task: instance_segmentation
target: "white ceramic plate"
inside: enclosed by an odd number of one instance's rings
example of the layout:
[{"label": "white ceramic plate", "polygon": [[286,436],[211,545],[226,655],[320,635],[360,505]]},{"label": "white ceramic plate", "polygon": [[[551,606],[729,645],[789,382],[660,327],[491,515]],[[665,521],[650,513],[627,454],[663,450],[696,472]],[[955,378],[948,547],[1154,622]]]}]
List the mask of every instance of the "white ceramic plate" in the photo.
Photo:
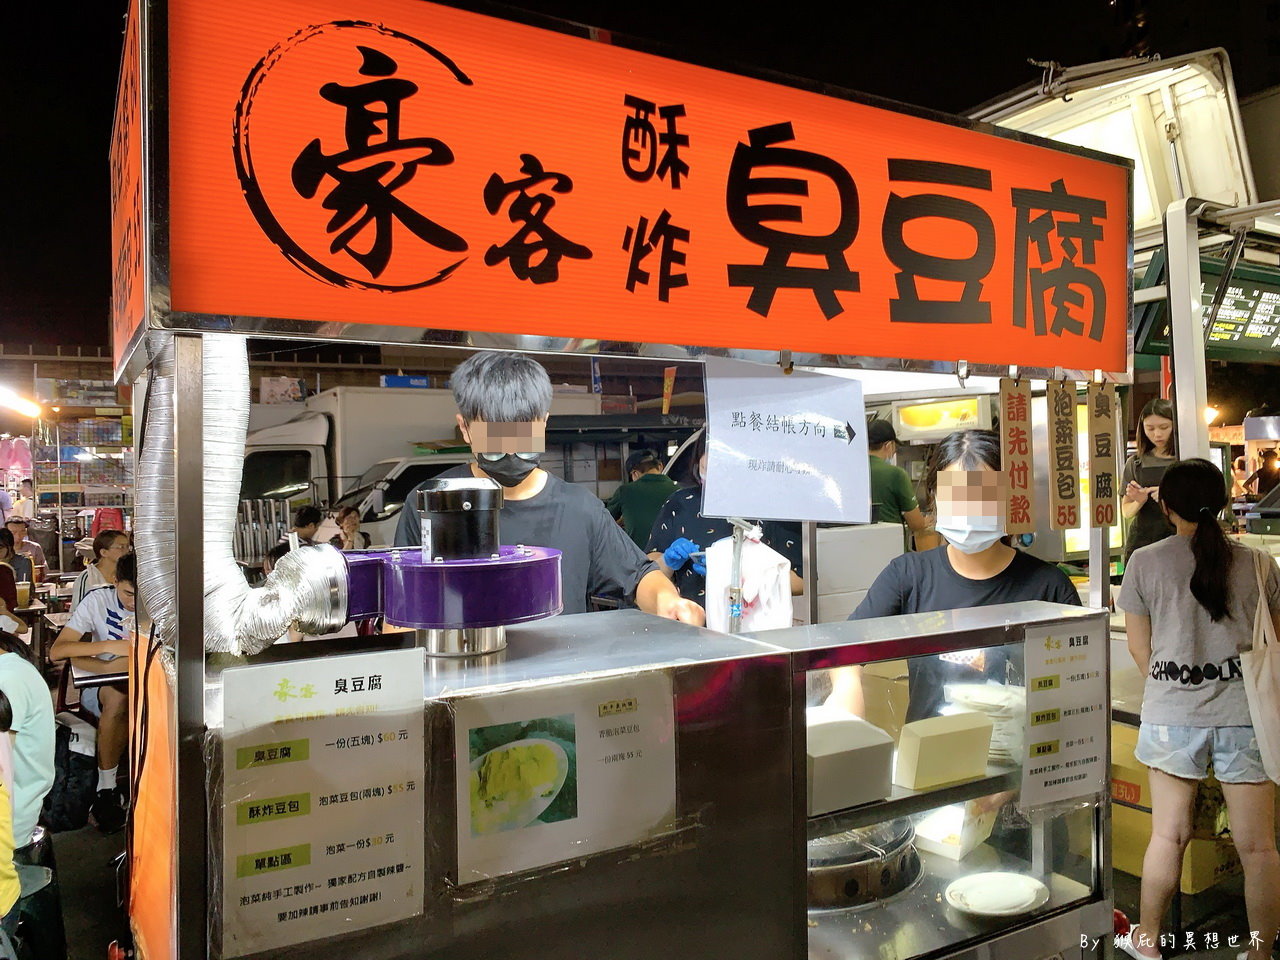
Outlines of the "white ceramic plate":
[{"label": "white ceramic plate", "polygon": [[998,871],[974,874],[954,881],[945,890],[946,901],[953,907],[966,913],[987,917],[1004,917],[1021,915],[1042,907],[1050,899],[1050,890],[1042,882],[1030,876],[1009,872]]},{"label": "white ceramic plate", "polygon": [[497,747],[472,761],[469,768],[472,773],[477,772],[487,757],[519,747],[538,745],[550,749],[555,755],[557,768],[554,781],[536,791],[531,799],[521,804],[514,804],[507,801],[501,801],[480,819],[472,812],[472,823],[473,835],[489,834],[528,826],[550,806],[564,785],[569,769],[568,757],[563,747],[556,742],[539,738],[527,738]]}]

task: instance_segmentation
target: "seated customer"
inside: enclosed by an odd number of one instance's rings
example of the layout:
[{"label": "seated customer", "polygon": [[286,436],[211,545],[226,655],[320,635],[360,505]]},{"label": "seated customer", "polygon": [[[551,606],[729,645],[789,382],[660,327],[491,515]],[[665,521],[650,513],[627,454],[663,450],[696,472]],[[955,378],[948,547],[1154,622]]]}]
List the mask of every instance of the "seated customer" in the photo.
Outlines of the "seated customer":
[{"label": "seated customer", "polygon": [[19,579],[11,563],[21,563],[28,558],[16,556],[13,552],[13,538],[8,529],[0,529],[0,629],[6,629],[13,633],[24,634],[28,631],[28,624],[15,612],[19,606],[16,583]]},{"label": "seated customer", "polygon": [[12,792],[14,841],[20,849],[30,843],[45,798],[54,783],[55,722],[52,702],[47,685],[24,642],[12,634],[0,631],[0,690],[8,699],[12,712],[12,728],[16,735],[13,746],[14,782]]},{"label": "seated customer", "polygon": [[14,537],[16,552],[30,558],[37,579],[42,579],[47,569],[46,559],[42,547],[36,542],[27,538],[28,528],[28,521],[23,517],[13,516],[8,519],[5,525],[7,529]]},{"label": "seated customer", "polygon": [[[90,591],[73,613],[50,650],[51,660],[71,660],[81,669],[95,673],[118,673],[127,669],[127,658],[131,650],[136,593],[135,555],[129,554],[117,560],[115,588]],[[109,834],[123,828],[126,818],[117,791],[116,774],[128,737],[127,683],[118,682],[84,689],[81,696],[81,705],[99,716],[97,743],[98,785],[92,812],[100,830]]]},{"label": "seated customer", "polygon": [[100,532],[92,542],[93,558],[74,582],[72,595],[69,609],[74,611],[86,594],[94,589],[113,584],[116,578],[116,566],[119,559],[130,551],[130,541],[128,533],[118,530],[108,529]]},{"label": "seated customer", "polygon": [[[303,506],[296,511],[291,532],[297,535],[300,545],[314,545],[316,535],[323,521],[323,515],[319,509],[313,506]],[[280,543],[288,542],[288,533],[280,538]]]}]

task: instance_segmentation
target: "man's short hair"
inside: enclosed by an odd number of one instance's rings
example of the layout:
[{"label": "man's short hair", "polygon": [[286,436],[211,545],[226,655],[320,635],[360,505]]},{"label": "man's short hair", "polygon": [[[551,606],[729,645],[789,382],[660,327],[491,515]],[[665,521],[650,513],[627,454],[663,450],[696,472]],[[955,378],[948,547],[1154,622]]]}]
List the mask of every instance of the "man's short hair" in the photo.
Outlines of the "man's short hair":
[{"label": "man's short hair", "polygon": [[117,561],[116,574],[116,579],[117,583],[124,582],[128,582],[136,587],[136,555],[131,552],[126,554]]},{"label": "man's short hair", "polygon": [[552,387],[549,375],[542,365],[524,354],[501,351],[483,351],[473,355],[455,368],[451,376],[451,388],[459,413],[469,423],[477,420],[487,422],[524,422],[544,419],[549,415],[552,399]]},{"label": "man's short hair", "polygon": [[897,442],[896,434],[891,422],[882,418],[871,419],[868,425],[867,438],[868,448],[876,449],[890,442]]},{"label": "man's short hair", "polygon": [[635,471],[646,472],[653,470],[658,470],[662,469],[662,463],[657,454],[651,450],[642,449],[631,453],[627,459],[626,468],[628,474]]},{"label": "man's short hair", "polygon": [[323,520],[323,514],[317,507],[308,505],[299,508],[296,513],[293,524],[294,528],[301,528],[313,525],[319,525]]}]

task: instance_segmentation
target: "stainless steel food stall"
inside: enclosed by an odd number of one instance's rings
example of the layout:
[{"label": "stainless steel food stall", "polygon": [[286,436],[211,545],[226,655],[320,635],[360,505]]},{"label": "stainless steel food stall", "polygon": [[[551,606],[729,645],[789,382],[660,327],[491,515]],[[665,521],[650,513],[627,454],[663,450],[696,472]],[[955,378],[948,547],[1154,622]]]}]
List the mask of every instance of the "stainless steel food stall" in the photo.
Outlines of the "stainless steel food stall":
[{"label": "stainless steel food stall", "polygon": [[[324,695],[333,679],[385,670],[376,663],[425,663],[410,634],[278,646],[206,678],[211,809],[210,875],[216,889],[209,933],[216,955],[285,958],[309,955],[325,931],[326,915],[310,911],[339,893],[380,891],[389,921],[362,929],[363,902],[339,912],[328,947],[384,958],[555,957],[564,956],[742,958],[1010,958],[1081,956],[1080,937],[1103,938],[1111,928],[1104,713],[1098,756],[1072,802],[1028,811],[1013,831],[988,816],[985,836],[948,840],[929,825],[938,812],[994,795],[1000,798],[1000,817],[1015,817],[1024,773],[1020,757],[975,756],[981,775],[929,788],[894,786],[882,798],[809,816],[812,723],[805,721],[813,674],[850,665],[899,665],[968,651],[1004,656],[1012,666],[1001,692],[1022,691],[1023,645],[1031,635],[1101,639],[1105,659],[1105,619],[1101,612],[1034,603],[770,631],[753,637],[730,637],[628,611],[580,615],[508,628],[507,650],[477,661],[426,658],[419,710],[396,716],[394,704],[349,715],[336,742],[324,744],[327,719],[314,715],[270,716],[246,724],[243,703],[272,699],[282,676],[313,681]],[[367,865],[338,886],[296,884],[320,858],[330,875],[354,854],[334,849],[334,838],[349,838],[354,824],[336,820],[332,836],[314,822],[305,833],[313,860],[294,869],[292,896],[279,897],[281,872],[234,869],[245,849],[292,849],[270,805],[283,788],[314,798],[342,786],[331,803],[385,804],[374,827],[365,818],[357,830],[417,842],[391,854],[392,841],[371,847],[375,863],[405,862],[405,874],[374,882]],[[571,808],[489,827],[477,780],[486,756],[532,746],[568,756],[554,789],[573,792]],[[377,758],[335,774],[323,757],[364,732],[416,725],[423,737],[403,737],[410,751],[389,757],[395,776],[419,783],[420,798],[392,812],[389,798],[362,796],[380,778]],[[1045,891],[1030,904],[994,917],[953,897],[957,883],[992,874]],[[865,678],[868,712],[902,751],[907,680],[885,671]],[[310,729],[310,757],[280,775],[273,760],[238,771],[236,758],[257,745],[299,743]],[[866,754],[852,754],[857,771],[838,785],[852,797],[875,772]]]}]

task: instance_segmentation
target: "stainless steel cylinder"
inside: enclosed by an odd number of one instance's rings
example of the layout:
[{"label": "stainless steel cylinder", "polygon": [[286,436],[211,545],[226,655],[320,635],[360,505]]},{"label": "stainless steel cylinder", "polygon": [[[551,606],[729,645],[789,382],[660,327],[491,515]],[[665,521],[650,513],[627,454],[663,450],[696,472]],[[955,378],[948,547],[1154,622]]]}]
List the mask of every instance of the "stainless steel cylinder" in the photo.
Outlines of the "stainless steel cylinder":
[{"label": "stainless steel cylinder", "polygon": [[505,626],[453,629],[429,629],[415,631],[428,656],[443,657],[467,657],[488,655],[502,650],[506,647]]}]

